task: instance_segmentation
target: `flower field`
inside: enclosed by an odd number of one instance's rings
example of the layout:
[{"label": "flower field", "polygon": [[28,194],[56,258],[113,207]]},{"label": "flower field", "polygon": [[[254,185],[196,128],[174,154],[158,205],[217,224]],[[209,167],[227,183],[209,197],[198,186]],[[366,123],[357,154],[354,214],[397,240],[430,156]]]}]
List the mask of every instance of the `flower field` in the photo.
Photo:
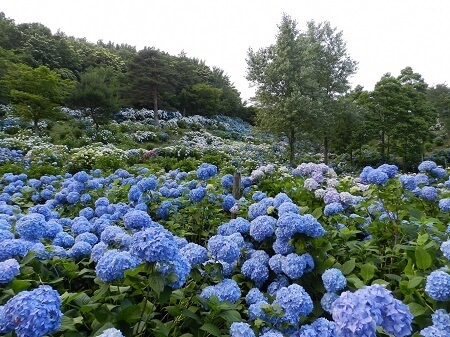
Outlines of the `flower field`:
[{"label": "flower field", "polygon": [[[168,137],[184,123],[201,126],[179,135],[176,143],[163,143],[155,149],[124,149],[111,144],[95,143],[81,147],[53,144],[49,138],[4,135],[0,140],[0,163],[4,170],[0,178],[0,334],[7,336],[177,336],[184,337],[229,336],[233,337],[388,336],[450,336],[450,239],[450,183],[449,172],[428,160],[421,163],[416,174],[402,174],[394,164],[368,167],[352,175],[336,174],[334,168],[307,161],[292,169],[282,165],[283,145],[274,146],[251,134],[249,129],[231,120],[202,120],[196,117],[184,118],[178,115],[160,119]],[[161,131],[143,130],[147,111],[140,114],[125,111],[118,126],[137,139],[161,139]],[[233,194],[236,170],[242,174]]]}]

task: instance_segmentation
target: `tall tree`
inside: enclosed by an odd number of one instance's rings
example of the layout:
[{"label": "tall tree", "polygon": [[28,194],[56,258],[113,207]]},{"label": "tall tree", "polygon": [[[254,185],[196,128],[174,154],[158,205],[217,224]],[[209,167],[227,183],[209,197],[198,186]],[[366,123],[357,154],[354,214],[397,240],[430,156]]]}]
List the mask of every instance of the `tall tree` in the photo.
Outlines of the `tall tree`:
[{"label": "tall tree", "polygon": [[13,108],[16,114],[24,120],[32,122],[35,134],[38,135],[38,124],[40,120],[54,118],[59,116],[56,107],[62,103],[64,99],[70,92],[74,84],[73,82],[67,80],[63,80],[58,74],[43,66],[34,69],[23,64],[11,64],[2,82],[9,88]]},{"label": "tall tree", "polygon": [[430,101],[433,105],[437,112],[440,123],[444,125],[448,135],[450,136],[450,88],[445,84],[437,84],[436,86],[429,88],[427,93]]},{"label": "tall tree", "polygon": [[325,22],[317,24],[313,21],[309,21],[307,25],[308,26],[306,36],[315,56],[312,59],[314,71],[313,75],[318,84],[319,89],[317,99],[318,103],[316,112],[317,118],[320,122],[315,124],[317,134],[321,136],[323,140],[324,162],[328,165],[328,153],[330,133],[331,126],[336,124],[336,111],[341,110],[338,106],[344,100],[339,100],[338,97],[347,92],[350,87],[349,81],[349,77],[355,73],[357,69],[357,64],[348,54],[342,31],[338,32],[336,28],[333,28],[329,22]]},{"label": "tall tree", "polygon": [[174,87],[175,67],[169,55],[165,54],[158,50],[151,48],[145,48],[137,53],[133,59],[128,65],[127,77],[128,81],[128,86],[126,89],[125,99],[134,106],[145,107],[149,107],[152,103],[154,114],[154,120],[155,126],[159,127],[158,110],[158,100],[163,96],[169,94]]},{"label": "tall tree", "polygon": [[92,68],[81,75],[80,81],[75,87],[71,95],[68,99],[68,104],[71,108],[80,109],[84,114],[86,116],[90,117],[98,130],[99,125],[107,123],[112,118],[118,107],[117,92],[118,82],[117,84],[116,74],[112,68]]}]

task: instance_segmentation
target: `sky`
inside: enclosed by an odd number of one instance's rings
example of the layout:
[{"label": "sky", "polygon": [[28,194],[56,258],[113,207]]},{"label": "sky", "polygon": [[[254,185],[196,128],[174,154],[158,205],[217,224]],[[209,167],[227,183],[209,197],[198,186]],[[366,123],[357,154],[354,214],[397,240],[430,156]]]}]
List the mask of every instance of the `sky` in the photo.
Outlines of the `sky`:
[{"label": "sky", "polygon": [[349,55],[358,63],[358,72],[350,78],[351,86],[362,85],[367,90],[373,90],[375,84],[387,72],[397,77],[402,69],[409,66],[421,75],[429,85],[450,83],[450,22],[448,15],[450,8],[450,0],[242,0],[27,0],[0,0],[0,10],[17,24],[21,23],[40,22],[56,33],[58,29],[70,36],[84,38],[94,43],[101,39],[105,42],[124,43],[134,46],[139,50],[145,46],[153,47],[177,56],[183,50],[188,56],[204,60],[208,66],[216,66],[224,70],[239,91],[244,100],[248,100],[254,95],[254,90],[246,79],[246,59],[249,48],[255,50],[266,47],[274,43],[283,12],[289,15],[298,22],[298,28],[304,32],[308,21],[313,20],[317,23],[327,21],[343,33]]}]

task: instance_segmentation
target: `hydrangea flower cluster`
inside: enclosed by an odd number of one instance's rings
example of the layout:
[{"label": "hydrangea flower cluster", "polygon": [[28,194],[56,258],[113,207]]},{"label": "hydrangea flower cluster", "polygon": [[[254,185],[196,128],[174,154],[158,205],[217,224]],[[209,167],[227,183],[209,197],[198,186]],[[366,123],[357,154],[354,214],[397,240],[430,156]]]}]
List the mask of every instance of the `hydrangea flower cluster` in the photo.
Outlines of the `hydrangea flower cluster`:
[{"label": "hydrangea flower cluster", "polygon": [[226,279],[221,282],[213,286],[208,286],[203,289],[200,295],[201,298],[210,300],[211,296],[216,296],[221,303],[225,301],[235,303],[241,296],[241,291],[238,285],[234,280],[230,279]]},{"label": "hydrangea flower cluster", "polygon": [[432,319],[433,325],[425,328],[420,331],[420,334],[424,337],[442,337],[450,335],[450,314],[446,310],[442,309],[437,309],[432,315]]}]

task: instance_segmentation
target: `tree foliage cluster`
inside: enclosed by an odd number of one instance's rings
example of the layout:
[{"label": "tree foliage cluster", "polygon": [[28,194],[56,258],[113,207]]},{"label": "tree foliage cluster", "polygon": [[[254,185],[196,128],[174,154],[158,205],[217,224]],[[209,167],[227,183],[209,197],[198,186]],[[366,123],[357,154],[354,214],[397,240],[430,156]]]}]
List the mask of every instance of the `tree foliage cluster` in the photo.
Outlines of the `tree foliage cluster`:
[{"label": "tree foliage cluster", "polygon": [[275,43],[257,51],[249,49],[247,63],[247,79],[256,86],[256,101],[259,107],[256,118],[257,124],[263,129],[285,137],[290,145],[290,161],[292,166],[295,158],[297,140],[307,138],[323,150],[324,162],[328,163],[328,154],[330,150],[338,154],[348,154],[352,162],[355,153],[366,145],[376,145],[379,150],[379,163],[394,159],[403,163],[405,170],[414,167],[425,152],[425,143],[430,140],[430,131],[436,124],[437,117],[449,131],[450,89],[445,83],[430,88],[419,73],[415,73],[411,67],[405,67],[397,78],[385,73],[372,91],[365,91],[360,85],[350,91],[349,78],[356,72],[357,64],[348,54],[342,33],[327,22],[322,23],[308,22],[305,31],[300,31],[295,20],[284,14],[281,21]]},{"label": "tree foliage cluster", "polygon": [[[204,115],[221,114],[249,119],[251,110],[244,106],[239,93],[222,69],[207,66],[203,60],[187,57],[183,51],[177,56],[170,55],[155,48],[145,48],[137,52],[135,47],[125,44],[104,43],[101,39],[95,44],[79,38],[70,37],[59,31],[54,34],[45,26],[39,23],[31,23],[15,24],[14,20],[7,18],[4,13],[0,13],[0,103],[15,105],[18,114],[28,119],[37,120],[48,117],[49,106],[43,107],[29,105],[29,99],[16,93],[29,85],[24,83],[30,80],[37,69],[46,69],[48,77],[59,80],[57,87],[64,89],[57,92],[46,92],[41,98],[82,110],[93,119],[96,126],[109,121],[118,108],[123,107],[175,110],[181,111],[185,114],[200,114]],[[19,75],[23,75],[20,80],[13,80]],[[36,94],[32,89],[28,94]],[[28,113],[23,106],[28,106]],[[35,86],[41,85],[36,81]]]}]

